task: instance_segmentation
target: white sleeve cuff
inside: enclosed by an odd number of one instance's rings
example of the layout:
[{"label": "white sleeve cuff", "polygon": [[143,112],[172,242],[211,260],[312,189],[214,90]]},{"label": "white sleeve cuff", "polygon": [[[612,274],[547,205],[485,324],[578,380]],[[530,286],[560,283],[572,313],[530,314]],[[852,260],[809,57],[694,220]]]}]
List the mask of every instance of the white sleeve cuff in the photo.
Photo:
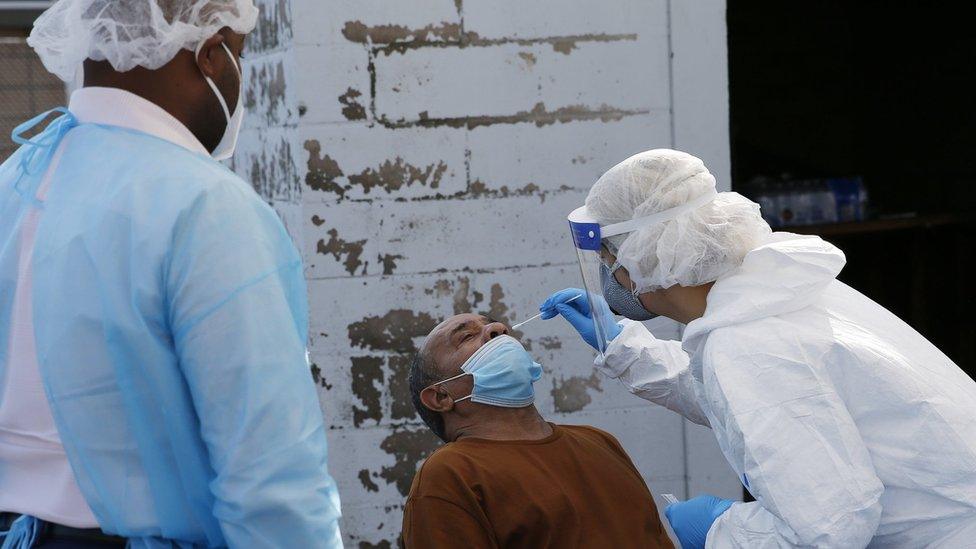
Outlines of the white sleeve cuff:
[{"label": "white sleeve cuff", "polygon": [[640,355],[640,349],[652,343],[655,339],[650,332],[641,322],[625,319],[618,323],[624,328],[610,343],[605,353],[597,356],[594,362],[595,367],[609,377],[615,379],[628,369],[635,357]]}]

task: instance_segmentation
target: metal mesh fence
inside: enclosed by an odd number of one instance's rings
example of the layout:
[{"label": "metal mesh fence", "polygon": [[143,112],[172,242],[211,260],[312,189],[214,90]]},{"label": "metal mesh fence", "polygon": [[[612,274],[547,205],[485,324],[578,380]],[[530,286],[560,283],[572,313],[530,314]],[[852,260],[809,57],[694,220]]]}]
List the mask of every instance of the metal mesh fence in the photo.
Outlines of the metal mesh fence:
[{"label": "metal mesh fence", "polygon": [[26,33],[6,33],[0,34],[0,161],[5,160],[17,147],[10,138],[10,133],[15,126],[38,113],[66,104],[66,88],[61,80],[47,72],[34,52],[26,43]]}]

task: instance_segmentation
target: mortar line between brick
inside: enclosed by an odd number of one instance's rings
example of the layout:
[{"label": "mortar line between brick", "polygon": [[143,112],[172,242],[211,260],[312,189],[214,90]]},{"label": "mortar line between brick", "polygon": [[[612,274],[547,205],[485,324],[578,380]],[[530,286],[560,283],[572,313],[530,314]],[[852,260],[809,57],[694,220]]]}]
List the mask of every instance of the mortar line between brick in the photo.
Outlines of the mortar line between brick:
[{"label": "mortar line between brick", "polygon": [[688,421],[682,418],[681,423],[682,456],[683,466],[683,481],[684,499],[686,500],[691,497],[690,490],[690,482],[688,448]]},{"label": "mortar line between brick", "polygon": [[471,170],[470,168],[471,152],[466,143],[464,154],[465,178],[465,193],[470,193],[471,189]]},{"label": "mortar line between brick", "polygon": [[[667,37],[668,71],[669,115],[669,124],[671,148],[677,148],[676,137],[674,78],[674,62],[672,0],[667,0],[666,5]],[[690,495],[690,483],[688,447],[688,421],[681,419],[681,441],[682,447],[683,483],[684,499],[688,499]]]},{"label": "mortar line between brick", "polygon": [[[459,21],[459,30],[461,39],[466,36],[465,29],[465,25],[463,13],[463,0],[455,0],[455,4],[458,15]],[[463,42],[461,44],[463,47]]]},{"label": "mortar line between brick", "polygon": [[554,45],[569,43],[601,43],[631,41],[636,41],[638,37],[637,33],[573,35],[532,38],[485,38],[473,37],[466,33],[462,33],[455,40],[432,41],[414,40],[416,41],[391,42],[379,45],[374,44],[370,46],[373,52],[377,54],[382,53],[389,55],[394,52],[403,53],[407,51],[425,48],[480,47],[490,47],[504,45],[530,46],[547,44]]},{"label": "mortar line between brick", "polygon": [[[538,198],[542,200],[551,196],[557,196],[570,193],[586,194],[590,189],[586,187],[563,187],[563,188],[531,193],[521,194],[517,192],[508,194],[473,194],[466,191],[449,195],[431,195],[406,198],[380,197],[348,198],[341,198],[333,200],[317,200],[312,198],[304,202],[311,206],[319,206],[330,207],[345,204],[355,205],[360,204],[413,204],[437,201],[448,203],[454,203],[458,201],[481,200],[503,200],[515,198]],[[466,179],[466,185],[470,184],[470,179]]]},{"label": "mortar line between brick", "polygon": [[440,202],[446,204],[454,204],[461,201],[482,200],[501,200],[513,198],[537,198],[541,201],[551,196],[556,196],[573,192],[584,194],[588,192],[588,188],[570,188],[563,190],[558,190],[533,194],[528,193],[524,194],[494,195],[494,196],[462,194],[431,196],[424,196],[400,199],[396,198],[352,198],[327,201],[317,201],[312,197],[305,203],[311,206],[340,206],[344,204],[353,205],[368,205],[372,204],[383,205],[412,204],[418,204],[434,202]]},{"label": "mortar line between brick", "polygon": [[287,44],[283,44],[277,47],[271,49],[252,51],[245,50],[245,64],[248,62],[263,59],[267,57],[271,57],[282,53],[291,52],[294,48],[292,43]]},{"label": "mortar line between brick", "polygon": [[[311,120],[301,119],[297,125],[301,129],[307,131],[311,129],[320,128],[326,129],[330,127],[338,127],[354,125],[360,125],[364,126],[370,124],[366,121],[360,120],[351,121],[346,119],[340,120],[321,120],[317,121]],[[662,107],[654,107],[628,116],[638,116],[666,114],[670,116],[670,106],[664,106]],[[436,118],[428,120],[457,120],[453,119]],[[592,120],[577,120],[581,122],[586,122]],[[535,122],[535,120],[524,120],[527,122]],[[291,127],[294,126],[290,124],[282,127]],[[419,119],[412,121],[413,122],[419,122]],[[415,127],[423,128],[425,126],[418,126]]]},{"label": "mortar line between brick", "polygon": [[369,76],[370,96],[370,117],[369,124],[374,124],[377,119],[376,110],[376,82],[377,80],[375,66],[375,54],[371,48],[367,48],[368,61],[367,64],[367,71]]},{"label": "mortar line between brick", "polygon": [[426,271],[397,273],[385,275],[383,274],[374,274],[350,276],[330,276],[322,277],[306,276],[307,281],[357,280],[379,278],[398,278],[436,275],[440,276],[463,275],[494,274],[492,273],[518,270],[523,269],[534,269],[554,267],[569,267],[579,265],[575,262],[567,262],[565,263],[550,263],[534,265],[519,265],[500,267],[489,269],[462,269],[431,271]]},{"label": "mortar line between brick", "polygon": [[675,110],[674,105],[675,96],[674,91],[674,58],[672,22],[672,0],[667,0],[666,5],[667,37],[668,71],[669,115],[669,122],[671,149],[677,148],[676,139]]},{"label": "mortar line between brick", "polygon": [[638,109],[632,110],[624,109],[609,108],[572,112],[560,112],[556,111],[538,114],[492,115],[456,117],[430,118],[408,121],[392,121],[382,117],[375,118],[377,123],[388,129],[449,127],[473,129],[477,127],[504,124],[534,123],[538,126],[579,121],[601,120],[605,122],[614,121],[633,116],[646,115],[651,113],[651,109]]},{"label": "mortar line between brick", "polygon": [[[331,430],[335,432],[352,432],[401,429],[421,430],[426,428],[425,424],[418,420],[385,420],[381,423],[356,427],[349,425],[331,424]],[[588,409],[575,412],[551,412],[546,415],[555,418],[588,418],[603,415],[614,415],[627,412],[641,412],[647,410],[646,406],[635,405],[637,406],[607,407]],[[359,352],[352,355],[339,357],[340,360],[345,360],[353,356],[362,356],[368,354],[372,356],[392,356],[398,354],[394,352],[380,352],[358,348]],[[681,481],[683,474],[678,473],[663,475],[650,475],[652,479],[659,481]]]}]

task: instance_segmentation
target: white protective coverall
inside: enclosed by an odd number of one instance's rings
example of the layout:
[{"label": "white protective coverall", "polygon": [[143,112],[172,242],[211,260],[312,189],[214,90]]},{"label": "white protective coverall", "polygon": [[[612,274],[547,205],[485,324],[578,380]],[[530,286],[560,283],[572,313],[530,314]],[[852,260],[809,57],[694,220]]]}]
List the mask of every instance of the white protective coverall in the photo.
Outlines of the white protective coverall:
[{"label": "white protective coverall", "polygon": [[945,355],[895,315],[836,279],[846,261],[841,251],[818,237],[776,233],[746,255],[741,267],[718,279],[709,293],[705,315],[687,325],[682,341],[657,341],[641,323],[629,321],[596,365],[604,373],[621,381],[633,394],[667,407],[694,422],[711,427],[728,462],[758,502],[735,504],[715,521],[707,535],[708,548],[829,547],[976,547],[976,384]]}]

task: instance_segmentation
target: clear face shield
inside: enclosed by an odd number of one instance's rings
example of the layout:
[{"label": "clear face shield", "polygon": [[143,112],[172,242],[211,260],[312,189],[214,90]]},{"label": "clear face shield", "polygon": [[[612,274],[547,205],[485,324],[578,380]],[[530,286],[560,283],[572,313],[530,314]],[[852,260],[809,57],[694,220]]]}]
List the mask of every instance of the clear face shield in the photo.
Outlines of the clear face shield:
[{"label": "clear face shield", "polygon": [[[685,204],[646,216],[614,224],[601,226],[584,206],[576,209],[568,217],[572,235],[580,266],[583,284],[594,324],[598,350],[602,356],[610,342],[609,334],[615,334],[615,312],[636,320],[647,320],[656,316],[643,308],[637,298],[635,288],[622,289],[618,278],[612,278],[618,266],[614,247],[603,240],[614,236],[626,234],[642,228],[667,221],[710,202],[717,196],[717,192],[712,191]],[[632,292],[631,299],[623,299],[620,292]]]},{"label": "clear face shield", "polygon": [[615,333],[612,329],[617,321],[604,296],[604,287],[608,263],[611,259],[602,243],[601,227],[588,213],[585,206],[573,211],[568,218],[581,270],[583,284],[595,329],[598,352],[602,355],[609,344],[610,339],[607,334]]}]

